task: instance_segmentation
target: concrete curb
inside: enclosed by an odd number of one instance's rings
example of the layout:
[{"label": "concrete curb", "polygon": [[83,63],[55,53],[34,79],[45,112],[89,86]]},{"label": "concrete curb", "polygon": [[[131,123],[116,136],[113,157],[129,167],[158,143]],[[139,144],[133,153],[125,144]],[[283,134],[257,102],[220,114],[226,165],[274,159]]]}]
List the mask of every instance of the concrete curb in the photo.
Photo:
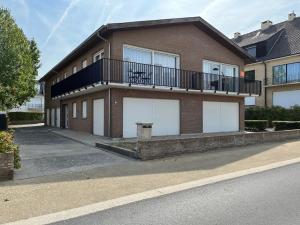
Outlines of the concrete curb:
[{"label": "concrete curb", "polygon": [[9,223],[6,223],[6,225],[36,225],[53,223],[70,219],[105,210],[115,207],[124,205],[132,203],[165,195],[194,188],[218,182],[236,178],[243,176],[257,173],[293,164],[300,162],[300,158],[295,158],[297,159],[288,160],[267,165],[234,172],[222,175],[215,176],[203,179],[193,181],[172,186],[160,188],[148,191],[126,196],[115,199],[105,201],[84,206],[55,213],[40,216],[31,218]]}]

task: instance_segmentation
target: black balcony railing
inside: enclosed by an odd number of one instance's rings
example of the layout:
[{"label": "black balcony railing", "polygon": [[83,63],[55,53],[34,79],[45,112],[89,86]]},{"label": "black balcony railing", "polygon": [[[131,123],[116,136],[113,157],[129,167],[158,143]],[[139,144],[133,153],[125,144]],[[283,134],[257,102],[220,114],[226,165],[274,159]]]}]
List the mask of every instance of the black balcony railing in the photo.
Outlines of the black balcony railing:
[{"label": "black balcony railing", "polygon": [[54,97],[69,93],[99,83],[124,83],[129,85],[140,85],[156,87],[161,87],[178,88],[190,90],[207,90],[216,91],[242,93],[260,95],[261,93],[261,81],[251,81],[243,78],[226,76],[192,71],[164,67],[153,65],[129,62],[125,61],[108,59],[101,59],[67,78],[52,86],[51,91],[51,96]]}]

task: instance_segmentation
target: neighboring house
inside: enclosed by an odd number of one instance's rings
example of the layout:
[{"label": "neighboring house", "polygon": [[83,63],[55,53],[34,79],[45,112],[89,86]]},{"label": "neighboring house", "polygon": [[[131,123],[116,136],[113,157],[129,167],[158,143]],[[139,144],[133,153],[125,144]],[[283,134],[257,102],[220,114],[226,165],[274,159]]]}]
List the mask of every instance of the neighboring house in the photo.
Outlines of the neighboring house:
[{"label": "neighboring house", "polygon": [[102,26],[60,62],[41,79],[45,84],[45,99],[46,125],[88,132],[97,135],[112,137],[136,137],[136,122],[153,122],[153,136],[216,132],[224,132],[239,131],[244,129],[244,96],[254,95],[259,96],[261,89],[261,81],[247,80],[240,77],[240,73],[243,69],[245,62],[250,63],[253,59],[250,55],[201,18],[197,17],[109,24]]},{"label": "neighboring house", "polygon": [[245,34],[235,33],[235,37],[233,40],[240,46],[257,59],[256,63],[246,65],[245,70],[245,75],[263,81],[262,95],[259,97],[253,98],[246,98],[246,105],[271,106],[280,106],[288,108],[295,105],[300,105],[300,17],[296,17],[296,13],[290,13],[288,16],[288,20],[274,25],[269,20],[261,23],[261,29]]},{"label": "neighboring house", "polygon": [[39,112],[43,113],[44,111],[44,94],[43,85],[42,85],[38,82],[37,81],[36,86],[37,94],[27,102],[25,102],[22,106],[15,108],[11,109],[10,112]]}]

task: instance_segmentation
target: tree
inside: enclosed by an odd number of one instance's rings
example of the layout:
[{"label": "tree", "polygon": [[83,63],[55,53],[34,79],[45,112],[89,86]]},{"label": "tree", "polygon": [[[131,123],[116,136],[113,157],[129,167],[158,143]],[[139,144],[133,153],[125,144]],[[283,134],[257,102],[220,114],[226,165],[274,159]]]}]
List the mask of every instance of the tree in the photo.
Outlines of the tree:
[{"label": "tree", "polygon": [[40,66],[40,54],[36,42],[33,40],[28,40],[22,30],[17,25],[7,9],[0,8],[0,110],[2,111],[10,109],[21,105],[36,94],[35,84],[39,66]]}]

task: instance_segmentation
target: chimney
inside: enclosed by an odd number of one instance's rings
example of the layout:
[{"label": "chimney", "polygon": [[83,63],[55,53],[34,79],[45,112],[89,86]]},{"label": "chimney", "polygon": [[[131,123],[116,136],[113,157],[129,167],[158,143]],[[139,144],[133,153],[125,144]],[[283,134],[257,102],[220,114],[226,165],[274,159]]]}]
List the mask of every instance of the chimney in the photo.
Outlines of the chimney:
[{"label": "chimney", "polygon": [[293,10],[293,12],[288,14],[288,21],[291,21],[296,18],[296,14],[294,12]]},{"label": "chimney", "polygon": [[241,36],[241,33],[239,32],[235,32],[234,35],[234,39],[235,39]]},{"label": "chimney", "polygon": [[261,29],[264,30],[268,28],[272,25],[272,21],[268,20],[261,23]]}]

